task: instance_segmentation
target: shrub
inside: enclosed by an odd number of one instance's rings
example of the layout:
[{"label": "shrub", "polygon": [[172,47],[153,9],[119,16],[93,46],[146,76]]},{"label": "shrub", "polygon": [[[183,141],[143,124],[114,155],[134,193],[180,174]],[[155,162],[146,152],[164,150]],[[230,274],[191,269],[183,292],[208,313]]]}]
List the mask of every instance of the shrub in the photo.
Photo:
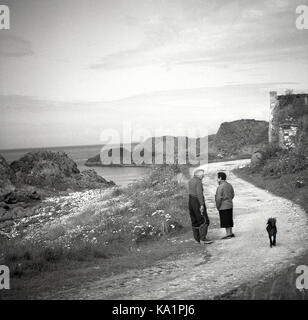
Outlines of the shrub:
[{"label": "shrub", "polygon": [[294,173],[304,170],[308,167],[308,162],[307,157],[303,154],[302,154],[295,151],[291,152],[281,152],[279,156],[275,159],[271,158],[266,161],[262,172],[263,176],[279,176],[283,174]]},{"label": "shrub", "polygon": [[46,239],[50,240],[51,241],[55,240],[64,235],[65,235],[66,231],[64,226],[62,225],[56,225],[51,227],[47,230],[47,231],[45,235]]},{"label": "shrub", "polygon": [[268,144],[261,152],[263,156],[263,160],[265,161],[272,158],[277,158],[282,151],[282,149],[274,145],[270,144]]},{"label": "shrub", "polygon": [[44,261],[50,262],[54,263],[61,260],[62,259],[64,255],[63,248],[59,247],[52,248],[48,247],[43,249],[41,255]]},{"label": "shrub", "polygon": [[122,190],[118,187],[117,187],[113,189],[111,193],[111,197],[117,197],[121,195],[122,194]]}]

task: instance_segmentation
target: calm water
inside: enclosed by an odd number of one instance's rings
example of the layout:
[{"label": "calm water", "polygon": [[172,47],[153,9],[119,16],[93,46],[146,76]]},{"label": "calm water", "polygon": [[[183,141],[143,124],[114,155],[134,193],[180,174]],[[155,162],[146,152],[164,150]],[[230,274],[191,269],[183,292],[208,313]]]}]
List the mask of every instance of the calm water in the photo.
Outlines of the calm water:
[{"label": "calm water", "polygon": [[32,151],[45,150],[58,151],[62,151],[66,153],[72,159],[77,163],[79,170],[94,169],[97,173],[103,177],[108,180],[113,180],[117,185],[125,186],[132,182],[142,178],[149,172],[149,168],[135,167],[88,167],[84,166],[84,164],[88,158],[92,157],[100,153],[101,146],[79,146],[77,147],[68,147],[46,148],[34,149],[4,150],[0,150],[0,154],[5,157],[8,162],[11,162],[20,158],[26,153]]}]

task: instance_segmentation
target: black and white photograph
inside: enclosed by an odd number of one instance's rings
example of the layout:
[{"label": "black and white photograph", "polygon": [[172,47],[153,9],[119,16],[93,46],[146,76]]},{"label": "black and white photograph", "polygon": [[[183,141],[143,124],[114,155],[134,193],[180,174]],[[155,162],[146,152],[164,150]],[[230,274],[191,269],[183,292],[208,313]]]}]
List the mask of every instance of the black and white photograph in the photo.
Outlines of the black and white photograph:
[{"label": "black and white photograph", "polygon": [[200,301],[222,304],[227,300],[308,300],[308,0],[0,0],[0,300],[98,300],[110,303],[104,314],[114,317],[157,318],[172,316],[200,318],[204,311]]}]

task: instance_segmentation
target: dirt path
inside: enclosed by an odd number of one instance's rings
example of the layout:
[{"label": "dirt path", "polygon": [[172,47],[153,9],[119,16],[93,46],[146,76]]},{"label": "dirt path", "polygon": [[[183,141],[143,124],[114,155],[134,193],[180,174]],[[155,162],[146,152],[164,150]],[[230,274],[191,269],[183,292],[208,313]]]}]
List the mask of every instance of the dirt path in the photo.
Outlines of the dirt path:
[{"label": "dirt path", "polygon": [[[290,264],[293,258],[301,254],[308,246],[308,222],[306,213],[299,207],[291,202],[273,195],[250,184],[238,178],[229,171],[238,166],[244,164],[247,160],[211,164],[206,167],[208,171],[206,182],[206,199],[213,199],[216,188],[215,174],[219,170],[226,170],[230,181],[234,187],[236,195],[234,205],[236,238],[228,240],[219,240],[224,234],[222,229],[210,229],[209,237],[216,241],[212,244],[204,247],[201,253],[188,253],[173,260],[169,259],[161,261],[150,268],[139,270],[131,270],[121,274],[90,283],[81,289],[71,289],[59,292],[55,295],[41,297],[52,299],[169,299],[209,299],[235,288],[244,282],[257,281],[264,278],[280,268]],[[277,217],[278,228],[277,247],[270,249],[265,229],[266,219],[271,216]],[[213,201],[208,201],[207,205],[210,219],[218,215]],[[192,241],[190,232],[175,239],[174,241]]]}]

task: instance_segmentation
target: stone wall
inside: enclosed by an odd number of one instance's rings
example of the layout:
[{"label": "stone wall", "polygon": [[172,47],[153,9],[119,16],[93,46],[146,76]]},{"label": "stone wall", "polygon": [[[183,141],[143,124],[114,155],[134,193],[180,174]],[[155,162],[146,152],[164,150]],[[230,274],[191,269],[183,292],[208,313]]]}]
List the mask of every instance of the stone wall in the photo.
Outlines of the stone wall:
[{"label": "stone wall", "polygon": [[279,107],[279,103],[277,93],[278,92],[272,91],[270,93],[270,110],[269,129],[269,143],[274,144],[276,144],[275,145],[279,143],[279,123],[277,118],[275,115],[276,112]]},{"label": "stone wall", "polygon": [[273,91],[270,94],[270,108],[269,131],[269,143],[284,148],[292,148],[300,142],[303,142],[307,140],[308,123],[308,94],[296,94],[290,93],[283,95],[277,95],[277,92]]}]

